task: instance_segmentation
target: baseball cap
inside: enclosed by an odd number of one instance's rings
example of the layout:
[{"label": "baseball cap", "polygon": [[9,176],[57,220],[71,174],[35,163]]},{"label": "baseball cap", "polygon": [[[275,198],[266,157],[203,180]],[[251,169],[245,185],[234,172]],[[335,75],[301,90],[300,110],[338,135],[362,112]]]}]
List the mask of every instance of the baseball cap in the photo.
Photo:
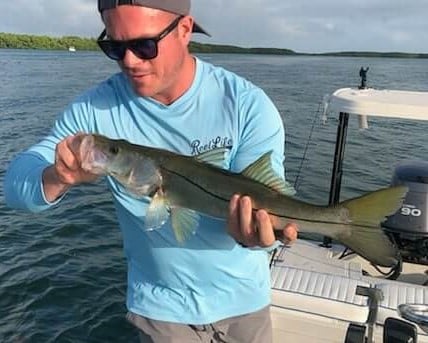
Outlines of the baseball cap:
[{"label": "baseball cap", "polygon": [[[190,14],[190,0],[98,0],[98,9],[100,13],[104,10],[111,9],[121,5],[129,5],[140,6],[157,9],[185,16]],[[210,36],[200,25],[194,22],[193,29],[192,31],[196,33],[201,33]]]}]

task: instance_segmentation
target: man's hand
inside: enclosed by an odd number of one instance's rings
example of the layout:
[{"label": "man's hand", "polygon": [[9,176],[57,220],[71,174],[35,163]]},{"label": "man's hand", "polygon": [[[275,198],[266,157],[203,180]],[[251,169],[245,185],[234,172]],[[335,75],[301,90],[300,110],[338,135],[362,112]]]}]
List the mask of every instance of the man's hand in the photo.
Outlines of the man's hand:
[{"label": "man's hand", "polygon": [[86,182],[91,182],[96,180],[97,176],[87,172],[81,168],[81,164],[79,150],[82,139],[85,136],[82,134],[75,134],[77,135],[67,137],[57,144],[55,154],[55,163],[51,166],[45,169],[43,175],[43,185],[45,195],[48,201],[53,201],[63,194],[71,187],[78,184]]},{"label": "man's hand", "polygon": [[[228,232],[235,240],[244,246],[251,247],[257,246],[264,247],[271,246],[276,241],[274,229],[267,211],[261,209],[254,213],[253,212],[252,203],[250,197],[246,196],[242,196],[235,194],[231,199],[229,205]],[[286,244],[290,244],[297,239],[298,231],[296,223],[288,223],[277,236],[283,237],[282,242]]]}]

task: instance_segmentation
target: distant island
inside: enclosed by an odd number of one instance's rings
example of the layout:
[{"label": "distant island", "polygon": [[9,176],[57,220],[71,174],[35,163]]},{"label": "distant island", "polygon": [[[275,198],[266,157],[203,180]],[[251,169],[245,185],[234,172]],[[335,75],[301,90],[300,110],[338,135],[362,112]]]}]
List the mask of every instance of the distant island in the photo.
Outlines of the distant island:
[{"label": "distant island", "polygon": [[[335,56],[358,57],[379,57],[402,58],[428,58],[428,53],[413,53],[391,52],[352,51],[319,53],[306,53],[296,52],[290,49],[270,48],[245,48],[236,46],[228,45],[202,44],[204,43],[190,42],[190,50],[194,53],[227,53],[250,54],[281,55],[306,56]],[[0,48],[13,49],[33,49],[56,50],[83,51],[95,51],[99,49],[94,38],[84,38],[76,36],[53,37],[36,35],[0,33]]]}]

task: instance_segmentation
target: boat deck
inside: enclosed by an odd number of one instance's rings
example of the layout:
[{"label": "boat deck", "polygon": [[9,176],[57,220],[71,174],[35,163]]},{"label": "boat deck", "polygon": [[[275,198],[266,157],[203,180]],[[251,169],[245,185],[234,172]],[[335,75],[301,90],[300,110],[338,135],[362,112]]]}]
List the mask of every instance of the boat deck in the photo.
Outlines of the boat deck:
[{"label": "boat deck", "polygon": [[[355,294],[358,286],[376,288],[382,291],[384,298],[379,304],[379,310],[376,322],[375,337],[381,342],[384,320],[388,317],[398,317],[397,306],[402,303],[413,303],[428,304],[428,288],[422,285],[427,279],[425,272],[427,266],[405,264],[399,280],[387,280],[373,274],[375,270],[367,263],[356,255],[351,255],[343,259],[338,259],[342,252],[337,246],[332,249],[320,247],[318,242],[300,240],[291,247],[283,247],[276,256],[271,270],[272,288],[272,308],[275,342],[288,340],[296,342],[344,342],[347,328],[350,323],[365,323],[368,317],[369,309],[368,298]],[[428,342],[428,336],[419,329],[419,342]],[[372,276],[368,276],[362,272],[368,270]]]}]

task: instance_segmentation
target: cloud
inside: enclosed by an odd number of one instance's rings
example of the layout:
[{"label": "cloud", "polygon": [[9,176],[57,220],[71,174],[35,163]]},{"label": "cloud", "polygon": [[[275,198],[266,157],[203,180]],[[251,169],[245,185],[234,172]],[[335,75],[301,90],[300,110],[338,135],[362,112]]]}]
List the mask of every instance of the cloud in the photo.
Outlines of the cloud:
[{"label": "cloud", "polygon": [[99,32],[102,28],[102,24],[97,11],[96,0],[62,0],[58,1],[52,0],[12,0],[14,1],[4,3],[0,12],[0,32],[22,33],[35,34],[44,34],[53,36],[74,35],[89,37],[97,36]]},{"label": "cloud", "polygon": [[[195,35],[196,41],[252,47],[270,47],[287,48],[303,52],[343,51],[347,50],[370,51],[428,52],[428,22],[425,17],[428,12],[428,0],[298,0],[194,0],[192,4],[192,12],[200,24],[214,36],[208,39],[200,35]],[[0,13],[0,31],[7,32],[54,35],[52,36],[75,35],[95,38],[103,27],[96,6],[97,0],[15,0],[3,4]]]},{"label": "cloud", "polygon": [[[206,1],[194,2],[195,13],[202,23],[207,23],[207,29],[213,32],[213,41],[248,46],[261,46],[289,48],[297,51],[314,52],[347,50],[406,51],[421,52],[428,51],[428,39],[425,33],[428,28],[427,22],[425,17],[428,12],[428,0],[414,0],[410,2],[405,0],[303,0],[296,1],[286,0],[279,1],[273,0],[258,1],[260,0],[236,1],[211,0],[212,5],[210,11],[206,11]],[[407,36],[406,40],[396,38]]]}]

